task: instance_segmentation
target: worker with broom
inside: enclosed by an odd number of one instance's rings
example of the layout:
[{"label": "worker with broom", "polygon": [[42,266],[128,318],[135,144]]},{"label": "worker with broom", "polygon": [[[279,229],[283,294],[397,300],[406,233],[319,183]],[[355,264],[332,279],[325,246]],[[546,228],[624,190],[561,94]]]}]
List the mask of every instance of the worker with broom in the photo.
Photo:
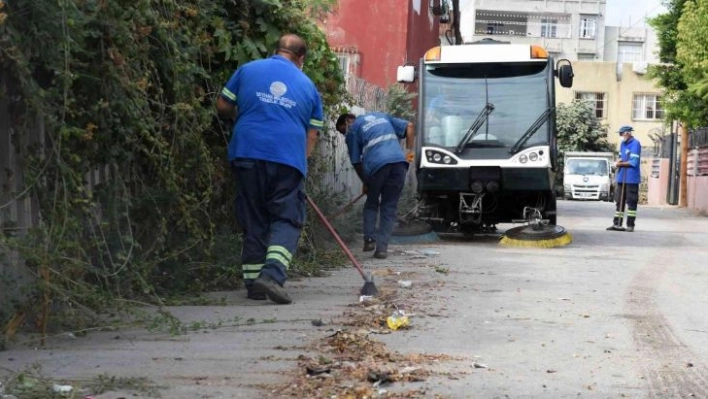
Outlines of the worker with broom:
[{"label": "worker with broom", "polygon": [[[345,135],[350,160],[363,184],[367,194],[363,215],[364,251],[374,251],[374,258],[385,259],[388,253],[388,244],[396,219],[397,207],[404,185],[409,163],[413,161],[413,148],[415,136],[414,126],[411,122],[379,112],[372,112],[356,117],[352,114],[341,114],[336,123],[336,130]],[[406,154],[402,151],[399,140],[405,138]]]},{"label": "worker with broom", "polygon": [[[637,207],[639,196],[639,186],[641,179],[640,169],[641,151],[641,143],[632,135],[633,127],[628,125],[620,127],[619,132],[622,141],[620,145],[619,159],[615,165],[617,169],[617,187],[619,190],[619,194],[615,193],[616,203],[616,211],[613,220],[613,225],[606,229],[610,231],[620,231],[633,232],[635,227],[635,223]],[[622,227],[624,216],[625,205],[627,209],[627,228]]]},{"label": "worker with broom", "polygon": [[242,269],[248,299],[260,300],[268,298],[278,304],[291,304],[291,299],[283,287],[287,277],[286,273],[295,252],[305,218],[306,200],[303,185],[307,170],[307,159],[313,150],[319,129],[323,127],[323,113],[320,96],[314,84],[302,71],[307,48],[302,38],[293,34],[280,36],[274,56],[266,59],[249,62],[239,67],[222,90],[217,102],[219,116],[236,119],[228,149],[228,156],[237,182],[236,217],[244,232],[242,255]]}]

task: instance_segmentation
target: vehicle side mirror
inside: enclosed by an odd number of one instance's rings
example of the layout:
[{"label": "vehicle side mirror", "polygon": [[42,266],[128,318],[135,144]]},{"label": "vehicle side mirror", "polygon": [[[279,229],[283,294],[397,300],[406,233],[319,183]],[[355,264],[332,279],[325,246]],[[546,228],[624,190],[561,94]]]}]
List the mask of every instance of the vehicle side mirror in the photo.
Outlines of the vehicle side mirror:
[{"label": "vehicle side mirror", "polygon": [[397,82],[402,83],[411,83],[415,81],[415,67],[412,65],[404,65],[397,68]]},{"label": "vehicle side mirror", "polygon": [[[559,61],[557,68],[556,73],[559,79],[561,86],[568,88],[572,87],[574,75],[572,66],[569,61],[564,59]],[[565,64],[561,65],[560,66],[561,62],[568,62]]]}]

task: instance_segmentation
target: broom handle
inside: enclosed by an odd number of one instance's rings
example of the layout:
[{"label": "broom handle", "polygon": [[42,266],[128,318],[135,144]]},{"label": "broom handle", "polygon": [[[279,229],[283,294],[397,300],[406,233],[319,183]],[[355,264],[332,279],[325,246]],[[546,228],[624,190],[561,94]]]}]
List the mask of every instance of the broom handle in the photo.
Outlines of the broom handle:
[{"label": "broom handle", "polygon": [[[624,219],[624,212],[625,206],[624,202],[626,177],[626,168],[623,168],[623,179],[621,187],[620,200],[618,212],[621,212],[623,216],[622,219]],[[620,223],[622,222],[621,220]]]},{"label": "broom handle", "polygon": [[329,216],[329,219],[333,219],[338,216],[340,215],[364,196],[366,195],[366,194],[362,192],[361,194],[345,205],[338,211],[335,213]]},{"label": "broom handle", "polygon": [[312,200],[308,195],[307,200],[309,204],[315,211],[318,216],[327,229],[332,235],[351,261],[353,265],[358,271],[364,279],[366,279],[366,275],[362,267],[353,255],[346,245],[341,239],[324,215],[318,207]]}]

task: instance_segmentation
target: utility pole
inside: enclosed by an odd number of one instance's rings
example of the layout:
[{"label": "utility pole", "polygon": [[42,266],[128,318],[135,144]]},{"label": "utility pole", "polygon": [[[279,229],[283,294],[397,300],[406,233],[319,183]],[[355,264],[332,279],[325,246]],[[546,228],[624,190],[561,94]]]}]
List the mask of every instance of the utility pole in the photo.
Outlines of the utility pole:
[{"label": "utility pole", "polygon": [[687,165],[689,142],[689,136],[688,129],[685,122],[680,122],[679,126],[680,140],[680,175],[679,198],[679,207],[687,207],[688,180]]},{"label": "utility pole", "polygon": [[460,14],[461,16],[459,0],[452,0],[453,14],[453,22],[452,20],[453,27],[453,31],[455,39],[455,45],[463,44],[463,40],[460,29]]}]

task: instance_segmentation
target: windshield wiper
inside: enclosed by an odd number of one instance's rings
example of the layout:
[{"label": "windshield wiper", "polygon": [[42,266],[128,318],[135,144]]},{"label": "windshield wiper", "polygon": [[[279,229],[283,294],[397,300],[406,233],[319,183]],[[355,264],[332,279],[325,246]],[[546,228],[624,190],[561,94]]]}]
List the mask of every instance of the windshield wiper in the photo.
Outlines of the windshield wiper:
[{"label": "windshield wiper", "polygon": [[455,148],[455,153],[460,154],[469,141],[473,138],[495,108],[492,103],[487,103],[470,127],[462,139]]},{"label": "windshield wiper", "polygon": [[541,114],[512,147],[509,152],[512,154],[517,153],[521,148],[540,128],[546,121],[555,111],[555,107],[549,107]]}]

